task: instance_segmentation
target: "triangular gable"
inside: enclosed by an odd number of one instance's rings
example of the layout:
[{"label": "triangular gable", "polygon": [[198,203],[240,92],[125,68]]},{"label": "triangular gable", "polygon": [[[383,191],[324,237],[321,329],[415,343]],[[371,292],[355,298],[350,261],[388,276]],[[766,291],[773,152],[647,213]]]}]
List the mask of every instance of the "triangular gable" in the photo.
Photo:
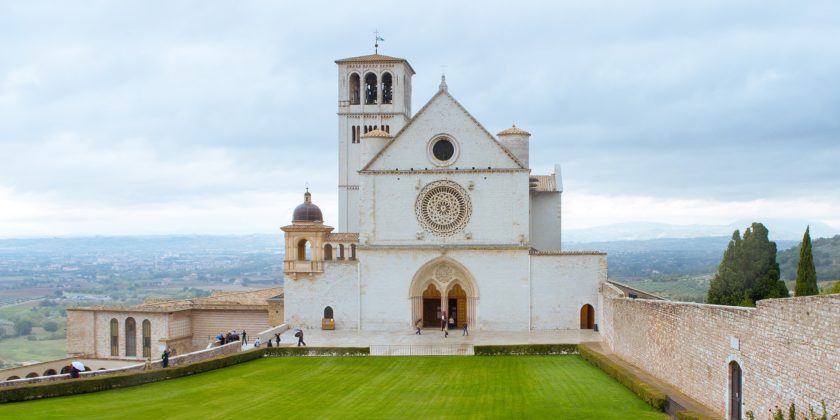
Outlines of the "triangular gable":
[{"label": "triangular gable", "polygon": [[[396,169],[400,166],[390,165],[384,161],[395,155],[395,151],[404,146],[397,146],[398,143],[408,142],[410,137],[414,137],[412,132],[417,130],[417,126],[426,121],[430,109],[435,108],[450,100],[458,114],[452,117],[459,118],[464,118],[469,121],[482,141],[489,141],[488,145],[492,144],[491,150],[497,150],[496,157],[504,162],[502,166],[494,165],[494,169],[502,168],[509,169],[528,169],[488,131],[451,95],[446,90],[440,89],[420,110],[394,137],[391,141],[364,166],[361,171]],[[421,142],[418,138],[411,145],[414,149],[421,145],[423,150],[422,154],[412,153],[418,157],[418,166],[422,166],[419,159],[425,162],[426,156],[425,150],[427,138],[423,138]],[[446,121],[434,124],[437,130],[436,134],[446,133]],[[467,167],[472,166],[483,167],[487,164],[466,165],[457,163],[453,166]],[[463,162],[469,162],[471,158],[467,155]],[[465,140],[454,136],[459,143]],[[459,162],[465,157],[462,150]],[[403,169],[409,169],[404,164]],[[426,166],[433,166],[429,162]],[[425,137],[431,137],[427,133]]]}]

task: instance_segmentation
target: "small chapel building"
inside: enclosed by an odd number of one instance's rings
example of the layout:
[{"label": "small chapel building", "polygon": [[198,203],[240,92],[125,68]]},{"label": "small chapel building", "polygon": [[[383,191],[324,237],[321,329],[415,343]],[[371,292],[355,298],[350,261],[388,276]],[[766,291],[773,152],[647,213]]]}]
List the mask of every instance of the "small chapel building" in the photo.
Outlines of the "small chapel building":
[{"label": "small chapel building", "polygon": [[436,93],[415,115],[411,111],[413,69],[406,59],[375,54],[338,60],[339,229],[324,224],[322,213],[307,189],[303,202],[294,211],[292,223],[282,228],[285,234],[285,321],[292,327],[379,331],[395,331],[421,327],[441,328],[442,322],[452,328],[517,331],[595,328],[599,320],[598,289],[607,279],[607,256],[600,252],[564,252],[561,248],[561,208],[563,187],[559,164],[551,174],[532,174],[529,164],[530,133],[514,126],[493,135],[450,94],[444,76]]}]

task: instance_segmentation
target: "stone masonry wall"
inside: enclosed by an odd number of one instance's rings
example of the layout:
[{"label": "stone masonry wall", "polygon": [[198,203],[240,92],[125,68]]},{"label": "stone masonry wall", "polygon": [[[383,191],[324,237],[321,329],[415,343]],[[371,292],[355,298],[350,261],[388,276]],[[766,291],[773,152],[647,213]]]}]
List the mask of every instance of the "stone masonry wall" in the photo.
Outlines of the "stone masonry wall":
[{"label": "stone masonry wall", "polygon": [[784,299],[770,299],[758,302],[757,309],[623,298],[617,290],[606,284],[602,289],[603,333],[606,343],[614,353],[675,387],[724,416],[729,412],[729,362],[736,361],[743,371],[743,413],[750,410],[759,418],[764,418],[777,405],[785,410],[794,401],[800,411],[810,407],[818,408],[821,401],[825,401],[831,414],[840,412],[840,295],[818,296]]}]

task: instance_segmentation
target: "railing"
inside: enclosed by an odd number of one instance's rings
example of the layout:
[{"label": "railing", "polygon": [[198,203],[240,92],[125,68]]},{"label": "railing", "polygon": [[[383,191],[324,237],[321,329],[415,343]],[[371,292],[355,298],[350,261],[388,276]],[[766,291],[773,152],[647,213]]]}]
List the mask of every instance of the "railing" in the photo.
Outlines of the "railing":
[{"label": "railing", "polygon": [[472,345],[464,344],[455,344],[451,345],[370,345],[370,356],[437,356],[460,355],[474,355],[474,350]]}]

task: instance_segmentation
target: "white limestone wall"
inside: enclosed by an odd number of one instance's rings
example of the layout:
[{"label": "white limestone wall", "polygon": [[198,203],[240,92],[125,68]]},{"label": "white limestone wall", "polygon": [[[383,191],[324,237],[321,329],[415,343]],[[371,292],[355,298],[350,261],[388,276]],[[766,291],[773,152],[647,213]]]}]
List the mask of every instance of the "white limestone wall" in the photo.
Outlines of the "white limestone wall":
[{"label": "white limestone wall", "polygon": [[311,277],[307,275],[299,275],[297,279],[286,276],[284,282],[284,310],[285,322],[292,328],[300,327],[306,329],[320,329],[325,307],[330,305],[333,309],[336,329],[356,329],[358,322],[358,285],[357,272],[358,262],[346,260],[324,261],[324,272]]},{"label": "white limestone wall", "polygon": [[539,250],[561,250],[561,192],[534,192],[530,194],[531,213],[530,214],[530,240],[531,246]]},{"label": "white limestone wall", "polygon": [[[518,245],[529,241],[528,173],[521,172],[465,172],[441,174],[419,173],[382,174],[361,176],[360,227],[360,243],[370,245],[440,245],[444,244],[485,245],[489,244]],[[418,221],[415,212],[416,197],[426,184],[440,180],[454,181],[466,190],[472,205],[472,216],[463,231],[447,237],[439,237],[425,231]],[[418,240],[418,232],[423,234]]]},{"label": "white limestone wall", "polygon": [[580,329],[580,309],[585,304],[591,304],[595,309],[596,323],[600,323],[601,317],[600,303],[598,293],[600,284],[607,281],[607,255],[565,255],[530,255],[530,265],[533,303],[531,310],[532,329]]},{"label": "white limestone wall", "polygon": [[[463,265],[474,277],[479,293],[475,312],[476,324],[473,328],[484,330],[511,330],[528,331],[528,309],[529,305],[528,250],[448,250],[444,255]],[[413,248],[367,249],[360,247],[359,252],[362,287],[361,299],[362,329],[377,331],[411,331],[413,326],[410,296],[410,287],[413,277],[424,264],[441,256],[440,249]]]}]

